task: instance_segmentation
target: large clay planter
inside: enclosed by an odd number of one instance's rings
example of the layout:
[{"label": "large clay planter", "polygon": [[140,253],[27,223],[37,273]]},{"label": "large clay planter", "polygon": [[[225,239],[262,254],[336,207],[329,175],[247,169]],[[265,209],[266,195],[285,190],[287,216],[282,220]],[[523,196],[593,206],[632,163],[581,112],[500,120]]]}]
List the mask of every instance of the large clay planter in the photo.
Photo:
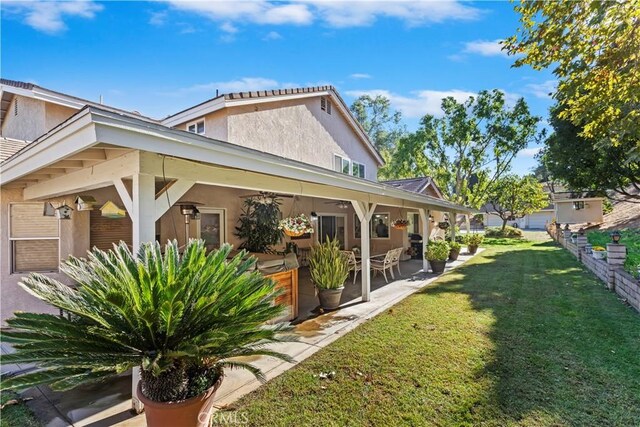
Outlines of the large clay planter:
[{"label": "large clay planter", "polygon": [[429,260],[429,264],[434,274],[440,274],[444,272],[446,264],[446,259],[445,261],[433,260]]},{"label": "large clay planter", "polygon": [[459,249],[455,251],[452,249],[449,254],[449,261],[453,261],[457,260],[459,255],[460,251]]},{"label": "large clay planter", "polygon": [[467,245],[468,253],[472,255],[475,254],[478,248],[478,245]]},{"label": "large clay planter", "polygon": [[344,287],[341,287],[336,289],[321,289],[318,291],[318,295],[320,302],[321,307],[325,310],[334,310],[339,308],[341,297]]},{"label": "large clay planter", "polygon": [[148,427],[208,427],[210,423],[211,413],[213,406],[215,394],[222,382],[223,376],[221,375],[217,382],[209,389],[205,393],[183,401],[175,402],[157,402],[147,399],[142,392],[141,381],[138,385],[137,394],[139,399],[144,405],[144,411]]}]

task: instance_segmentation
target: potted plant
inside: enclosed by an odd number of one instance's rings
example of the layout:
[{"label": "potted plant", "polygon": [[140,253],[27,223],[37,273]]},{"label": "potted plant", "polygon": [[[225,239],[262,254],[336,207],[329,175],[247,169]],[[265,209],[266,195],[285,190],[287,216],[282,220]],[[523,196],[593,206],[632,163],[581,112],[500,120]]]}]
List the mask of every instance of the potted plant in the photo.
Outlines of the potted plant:
[{"label": "potted plant", "polygon": [[326,310],[333,310],[339,307],[344,284],[349,274],[349,269],[348,260],[340,249],[340,242],[335,238],[331,240],[327,239],[324,243],[312,247],[309,263],[311,278],[317,291],[321,307]]},{"label": "potted plant", "polygon": [[14,318],[6,320],[11,330],[2,330],[2,341],[11,342],[16,352],[2,357],[2,364],[36,363],[42,370],[30,371],[2,380],[1,389],[21,389],[48,383],[53,390],[67,390],[81,384],[102,380],[136,367],[142,370],[137,395],[145,405],[147,426],[208,426],[215,393],[223,380],[224,368],[245,368],[261,380],[266,379],[258,368],[236,357],[242,356],[265,355],[291,361],[291,357],[265,348],[265,344],[292,340],[291,336],[280,334],[290,329],[288,325],[268,325],[264,323],[280,316],[284,308],[274,303],[278,293],[273,281],[252,270],[255,259],[246,259],[244,251],[229,260],[230,244],[208,254],[203,240],[189,240],[181,256],[176,241],[168,243],[163,251],[158,243],[144,243],[136,257],[123,242],[109,252],[94,249],[85,260],[71,257],[59,268],[78,284],[75,289],[35,272],[22,279],[21,286],[34,296],[68,314],[64,316],[49,314],[16,312]]},{"label": "potted plant", "polygon": [[475,254],[479,246],[483,241],[485,237],[481,234],[476,233],[474,234],[467,234],[465,239],[467,246],[468,253],[472,255]]},{"label": "potted plant", "polygon": [[391,224],[393,228],[401,230],[406,230],[409,225],[409,221],[403,218],[399,218],[394,220]]},{"label": "potted plant", "polygon": [[449,222],[447,221],[440,221],[442,222],[438,222],[438,227],[443,230],[448,230],[450,226]]},{"label": "potted plant", "polygon": [[443,272],[445,268],[447,259],[448,259],[450,251],[450,245],[445,241],[439,240],[441,241],[428,241],[427,251],[425,252],[425,256],[428,261],[433,273],[439,274]]},{"label": "potted plant", "polygon": [[460,243],[456,241],[451,241],[453,242],[449,242],[449,244],[450,250],[448,260],[453,261],[457,260],[461,249],[461,245]]},{"label": "potted plant", "polygon": [[243,210],[238,220],[238,225],[234,234],[242,241],[240,248],[252,252],[262,253],[270,250],[271,246],[281,242],[283,233],[279,226],[279,220],[281,216],[280,207],[280,201],[275,195],[265,194],[264,195],[249,197],[244,200],[243,205]]},{"label": "potted plant", "polygon": [[606,255],[606,250],[604,247],[600,246],[593,246],[592,251],[592,257],[596,259],[601,259],[599,260],[605,259]]},{"label": "potted plant", "polygon": [[290,217],[284,219],[279,222],[278,229],[282,230],[287,236],[294,237],[299,237],[305,234],[314,232],[314,230],[310,219],[303,214],[301,214],[296,216]]}]

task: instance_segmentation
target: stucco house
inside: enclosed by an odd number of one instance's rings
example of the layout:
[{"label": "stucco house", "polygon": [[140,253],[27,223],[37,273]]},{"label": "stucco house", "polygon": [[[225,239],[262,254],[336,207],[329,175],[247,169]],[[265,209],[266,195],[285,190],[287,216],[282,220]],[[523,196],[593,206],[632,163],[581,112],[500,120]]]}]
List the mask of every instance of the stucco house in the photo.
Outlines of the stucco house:
[{"label": "stucco house", "polygon": [[[395,218],[410,218],[414,223],[412,230],[429,235],[430,217],[471,213],[467,208],[445,201],[433,182],[423,188],[408,189],[397,183],[378,183],[376,177],[383,160],[336,90],[332,86],[224,94],[160,120],[53,91],[33,84],[3,79],[0,83],[1,113],[0,212],[2,216],[0,270],[2,321],[16,310],[48,310],[17,286],[23,274],[36,270],[73,285],[58,270],[59,263],[70,255],[83,256],[93,246],[109,250],[113,242],[126,241],[134,250],[144,241],[177,239],[183,245],[187,238],[203,237],[212,248],[226,241],[237,246],[241,243],[234,233],[245,196],[261,192],[282,194],[282,214],[301,213],[317,218],[316,233],[296,240],[298,247],[305,248],[326,236],[337,235],[345,249],[361,247],[363,266],[361,281],[363,301],[370,299],[369,255],[409,245],[408,231],[391,228],[386,236],[378,236],[372,223],[382,221],[388,226]],[[64,205],[74,208],[68,220],[46,215],[46,208],[53,212]],[[190,220],[180,208],[186,203],[195,203],[201,215]],[[290,292],[291,317],[295,317],[296,293]]]},{"label": "stucco house", "polygon": [[[555,221],[562,224],[579,224],[583,223],[598,224],[603,221],[603,197],[590,197],[582,193],[568,191],[559,184],[551,185],[543,183],[544,190],[549,196],[549,204],[544,208],[536,212],[508,221],[507,225],[514,225],[522,229],[545,229],[546,225]],[[481,210],[484,214],[484,226],[502,226],[502,220],[495,212],[490,203],[483,206]]]}]

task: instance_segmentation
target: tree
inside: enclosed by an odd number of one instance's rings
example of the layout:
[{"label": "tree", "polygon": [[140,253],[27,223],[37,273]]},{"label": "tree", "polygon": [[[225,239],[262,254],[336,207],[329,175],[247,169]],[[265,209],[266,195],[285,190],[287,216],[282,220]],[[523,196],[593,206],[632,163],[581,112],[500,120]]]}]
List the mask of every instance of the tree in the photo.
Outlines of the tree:
[{"label": "tree", "polygon": [[390,162],[390,168],[398,178],[417,176],[432,176],[450,200],[476,208],[482,205],[486,200],[487,193],[491,185],[507,173],[516,154],[539,136],[537,129],[540,118],[531,114],[525,101],[521,97],[512,108],[506,105],[504,93],[498,90],[482,91],[475,97],[471,97],[464,102],[459,102],[450,96],[442,100],[443,118],[437,118],[429,114],[423,117],[420,128],[416,132],[401,138]]},{"label": "tree", "polygon": [[378,170],[378,176],[381,180],[389,178],[390,172],[388,168],[389,161],[392,157],[397,145],[397,141],[406,133],[406,129],[402,121],[402,116],[400,111],[391,111],[390,100],[381,94],[374,97],[367,95],[362,95],[352,103],[350,109],[358,121],[366,132],[387,164]]},{"label": "tree", "polygon": [[630,155],[634,144],[627,139],[615,146],[601,144],[592,139],[581,136],[581,128],[566,120],[561,118],[562,107],[557,106],[551,109],[550,123],[554,130],[552,134],[545,140],[545,147],[538,157],[539,161],[545,168],[552,179],[560,181],[568,186],[571,190],[590,193],[594,195],[608,196],[614,199],[624,196],[625,200],[634,199],[640,202],[640,195],[635,192],[629,191],[629,187],[634,187],[640,191],[640,161]]},{"label": "tree", "polygon": [[504,231],[508,221],[520,218],[544,208],[549,204],[549,197],[543,190],[543,186],[532,176],[519,177],[513,174],[509,174],[496,181],[492,186],[488,196],[490,204],[495,212],[502,220],[502,231]]},{"label": "tree", "polygon": [[623,1],[524,1],[514,9],[521,14],[518,33],[505,41],[505,49],[512,55],[523,55],[516,59],[515,66],[531,65],[535,70],[555,66],[553,71],[558,79],[558,89],[554,96],[563,107],[559,117],[581,127],[580,136],[615,146],[631,141],[632,153],[637,159],[640,155],[640,67],[638,63],[640,48],[640,0]]}]

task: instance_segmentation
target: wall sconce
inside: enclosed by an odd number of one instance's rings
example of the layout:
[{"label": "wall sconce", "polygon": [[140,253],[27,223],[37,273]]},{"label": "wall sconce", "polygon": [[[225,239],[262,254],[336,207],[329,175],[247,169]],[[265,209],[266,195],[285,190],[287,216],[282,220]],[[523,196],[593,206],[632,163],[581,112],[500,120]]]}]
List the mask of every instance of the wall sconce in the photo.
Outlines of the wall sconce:
[{"label": "wall sconce", "polygon": [[585,235],[585,231],[584,228],[580,228],[578,231],[578,235],[583,236]]},{"label": "wall sconce", "polygon": [[620,241],[622,236],[621,237],[621,233],[619,231],[615,231],[609,234],[614,244],[619,244]]},{"label": "wall sconce", "polygon": [[318,221],[318,214],[314,211],[313,210],[310,214],[310,220],[313,221]]}]

